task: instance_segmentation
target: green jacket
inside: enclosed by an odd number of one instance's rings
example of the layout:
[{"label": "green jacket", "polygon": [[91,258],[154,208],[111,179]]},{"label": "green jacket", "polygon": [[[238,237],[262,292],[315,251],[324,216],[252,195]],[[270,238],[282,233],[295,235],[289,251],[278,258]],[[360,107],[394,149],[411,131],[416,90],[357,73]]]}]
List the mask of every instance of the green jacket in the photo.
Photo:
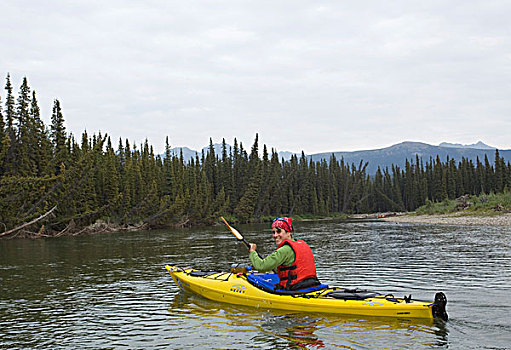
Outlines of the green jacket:
[{"label": "green jacket", "polygon": [[287,244],[286,244],[281,247],[265,258],[261,259],[258,255],[256,251],[250,252],[249,257],[251,262],[254,269],[261,272],[265,272],[273,270],[276,270],[278,266],[282,265],[287,266],[291,266],[294,262],[295,258],[295,254],[292,248]]}]

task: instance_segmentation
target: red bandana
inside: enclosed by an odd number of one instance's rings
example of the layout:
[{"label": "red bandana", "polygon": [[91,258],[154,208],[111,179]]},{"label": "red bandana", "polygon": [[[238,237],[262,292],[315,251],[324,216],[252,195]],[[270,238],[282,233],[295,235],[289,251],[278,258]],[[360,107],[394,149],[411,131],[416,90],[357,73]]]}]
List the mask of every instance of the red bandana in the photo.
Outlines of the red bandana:
[{"label": "red bandana", "polygon": [[293,232],[293,228],[292,223],[293,219],[286,217],[275,218],[272,224],[272,228],[274,228],[278,227],[283,229],[287,231],[288,232]]}]

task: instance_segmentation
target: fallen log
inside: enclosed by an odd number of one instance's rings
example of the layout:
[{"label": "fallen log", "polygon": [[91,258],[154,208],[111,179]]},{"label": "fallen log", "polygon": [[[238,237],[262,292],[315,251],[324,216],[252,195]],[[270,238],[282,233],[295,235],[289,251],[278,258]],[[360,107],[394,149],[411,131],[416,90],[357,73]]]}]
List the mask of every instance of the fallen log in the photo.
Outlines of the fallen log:
[{"label": "fallen log", "polygon": [[57,207],[58,206],[54,206],[54,207],[44,214],[33,220],[15,228],[8,231],[7,231],[0,233],[0,237],[6,236],[10,234],[20,230],[37,222],[45,218],[53,212]]}]

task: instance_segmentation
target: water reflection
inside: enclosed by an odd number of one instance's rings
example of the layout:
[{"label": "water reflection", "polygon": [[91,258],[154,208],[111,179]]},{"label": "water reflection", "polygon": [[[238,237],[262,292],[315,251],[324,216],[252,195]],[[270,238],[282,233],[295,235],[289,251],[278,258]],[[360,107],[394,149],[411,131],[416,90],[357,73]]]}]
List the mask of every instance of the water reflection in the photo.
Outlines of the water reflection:
[{"label": "water reflection", "polygon": [[[448,301],[449,321],[428,323],[402,319],[363,319],[324,314],[303,314],[251,308],[218,303],[180,292],[164,268],[165,264],[224,270],[233,263],[248,262],[247,251],[222,227],[169,230],[50,239],[0,241],[0,348],[26,348],[35,349],[58,348],[169,348],[173,349],[222,348],[236,349],[248,347],[266,349],[294,348],[403,349],[458,348],[463,349],[508,348],[511,343],[511,293],[511,227],[462,227],[381,223],[303,222],[296,226],[296,237],[305,239],[314,250],[317,259],[318,273],[323,282],[337,286],[366,288],[401,296],[412,293],[414,298],[431,300],[436,291],[445,291]],[[247,239],[258,244],[263,255],[275,249],[266,225],[240,225],[239,229]]]},{"label": "water reflection", "polygon": [[[349,349],[370,348],[376,349],[387,348],[389,344],[394,344],[396,348],[406,348],[410,343],[427,347],[447,345],[448,330],[444,321],[385,318],[364,318],[339,315],[319,314],[312,315],[301,313],[287,312],[280,310],[256,309],[249,307],[214,302],[186,292],[178,292],[174,297],[170,305],[169,312],[173,319],[184,317],[193,320],[200,320],[202,334],[209,334],[210,338],[216,334],[229,334],[230,340],[223,339],[223,345],[234,345],[241,334],[250,335],[251,344],[266,348],[276,348],[315,349],[328,347],[333,344]],[[190,335],[183,336],[188,344],[198,347],[205,346],[204,339]]]}]

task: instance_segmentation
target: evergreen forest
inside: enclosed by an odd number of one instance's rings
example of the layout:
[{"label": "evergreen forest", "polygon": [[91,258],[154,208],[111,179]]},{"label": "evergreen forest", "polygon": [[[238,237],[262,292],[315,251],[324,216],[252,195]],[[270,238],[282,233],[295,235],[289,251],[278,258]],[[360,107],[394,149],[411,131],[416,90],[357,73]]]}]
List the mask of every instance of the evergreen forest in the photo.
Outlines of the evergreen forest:
[{"label": "evergreen forest", "polygon": [[303,152],[287,161],[279,159],[277,151],[259,143],[257,134],[249,149],[235,139],[231,149],[222,139],[222,152],[216,155],[211,138],[208,150],[188,161],[173,153],[167,136],[165,154],[156,154],[147,140],[138,145],[125,140],[111,140],[108,135],[82,133],[78,137],[66,131],[64,114],[58,99],[53,102],[50,126],[42,121],[36,94],[24,77],[17,93],[14,93],[9,73],[6,79],[4,99],[0,95],[0,237],[77,234],[101,222],[121,229],[129,227],[147,228],[179,227],[214,224],[221,215],[234,222],[263,221],[275,216],[332,216],[346,214],[412,211],[429,201],[438,202],[467,194],[474,195],[505,192],[511,186],[511,164],[504,161],[496,150],[494,159],[460,160],[435,158],[424,161],[418,157],[407,160],[403,170],[396,166],[377,170],[376,174],[366,174],[367,163],[349,164],[332,156],[329,161],[310,161]]}]

